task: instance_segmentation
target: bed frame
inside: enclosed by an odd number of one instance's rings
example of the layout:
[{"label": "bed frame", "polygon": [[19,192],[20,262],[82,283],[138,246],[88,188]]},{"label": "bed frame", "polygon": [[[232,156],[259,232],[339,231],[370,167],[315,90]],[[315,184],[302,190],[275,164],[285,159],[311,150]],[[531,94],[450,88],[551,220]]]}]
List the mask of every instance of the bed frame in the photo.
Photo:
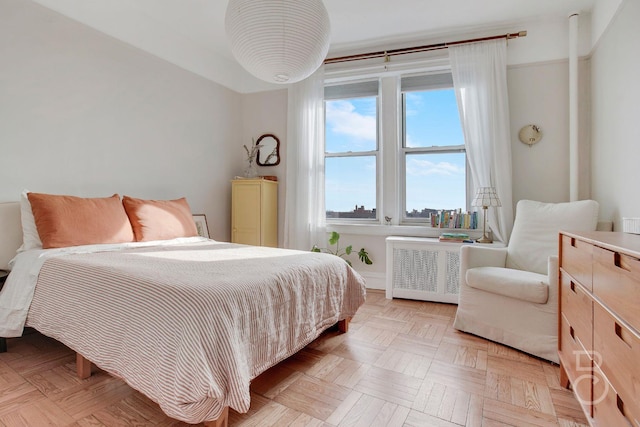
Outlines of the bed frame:
[{"label": "bed frame", "polygon": [[[77,376],[81,379],[86,379],[90,377],[92,373],[92,362],[85,358],[80,354],[76,352],[76,366]],[[205,427],[228,427],[228,415],[229,407],[224,407],[224,408],[220,416],[215,420],[203,422]],[[349,325],[351,318],[347,318],[343,320],[340,320],[337,324],[339,332],[344,333],[348,332]]]},{"label": "bed frame", "polygon": [[[21,219],[20,202],[0,202],[0,269],[8,269],[8,262],[15,256],[16,252],[22,243],[23,237]],[[90,377],[92,372],[92,363],[79,353],[76,353],[76,366],[77,374],[80,379],[85,379]],[[222,413],[218,419],[204,422],[204,425],[208,427],[228,427],[228,407],[225,407]],[[342,333],[347,333],[351,318],[338,321],[338,330]],[[6,339],[0,336],[0,351],[6,351]]]}]

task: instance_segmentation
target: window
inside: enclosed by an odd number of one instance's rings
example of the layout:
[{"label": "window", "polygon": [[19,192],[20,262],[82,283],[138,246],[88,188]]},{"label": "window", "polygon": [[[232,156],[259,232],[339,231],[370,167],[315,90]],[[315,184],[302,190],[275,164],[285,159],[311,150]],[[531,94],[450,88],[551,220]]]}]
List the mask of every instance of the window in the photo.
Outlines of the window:
[{"label": "window", "polygon": [[364,222],[382,223],[385,217],[392,217],[392,224],[422,224],[429,223],[431,213],[441,210],[467,210],[467,164],[463,137],[451,73],[383,77],[378,80],[325,86],[325,200],[327,220],[345,223]]},{"label": "window", "polygon": [[434,74],[406,77],[401,79],[403,130],[402,137],[403,203],[402,210],[404,222],[423,222],[429,220],[430,214],[442,210],[449,211],[461,209],[466,211],[466,157],[463,136],[451,74]]},{"label": "window", "polygon": [[378,81],[372,81],[354,84],[325,87],[325,202],[327,219],[372,220],[377,219],[378,139]]}]

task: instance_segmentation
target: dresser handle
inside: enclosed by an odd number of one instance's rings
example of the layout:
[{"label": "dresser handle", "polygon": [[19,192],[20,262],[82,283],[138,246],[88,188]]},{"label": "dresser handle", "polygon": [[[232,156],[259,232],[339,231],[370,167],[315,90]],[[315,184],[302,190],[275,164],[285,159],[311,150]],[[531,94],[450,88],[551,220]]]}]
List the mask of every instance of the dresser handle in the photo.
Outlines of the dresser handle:
[{"label": "dresser handle", "polygon": [[634,425],[638,425],[638,422],[632,423],[632,420],[630,419],[629,418],[625,412],[625,406],[623,401],[617,393],[616,394],[616,404],[617,408],[621,414],[631,425],[636,424]]},{"label": "dresser handle", "polygon": [[576,247],[576,240],[575,238],[571,238],[571,245],[572,247]]},{"label": "dresser handle", "polygon": [[631,272],[630,268],[624,265],[623,264],[622,260],[622,256],[620,253],[616,252],[614,254],[614,265],[619,268],[626,271]]},{"label": "dresser handle", "polygon": [[624,415],[624,403],[618,394],[617,396],[616,394],[616,405],[621,414]]},{"label": "dresser handle", "polygon": [[575,284],[572,280],[570,283],[570,287],[571,291],[574,291],[572,292],[576,293],[575,286]]},{"label": "dresser handle", "polygon": [[631,346],[625,338],[626,333],[622,326],[617,322],[615,322],[615,333],[624,344],[631,348]]},{"label": "dresser handle", "polygon": [[569,333],[572,339],[575,341],[575,337],[574,328],[570,326],[569,329]]}]

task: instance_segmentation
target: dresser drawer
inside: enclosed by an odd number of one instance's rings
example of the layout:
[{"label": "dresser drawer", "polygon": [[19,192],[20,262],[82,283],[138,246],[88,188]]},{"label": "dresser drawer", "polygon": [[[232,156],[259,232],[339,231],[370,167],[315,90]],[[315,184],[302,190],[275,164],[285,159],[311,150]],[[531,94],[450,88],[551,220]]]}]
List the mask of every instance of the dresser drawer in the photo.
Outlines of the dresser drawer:
[{"label": "dresser drawer", "polygon": [[634,416],[639,420],[638,426],[640,426],[640,338],[619,322],[601,306],[597,302],[594,306],[594,348],[593,359],[608,379],[626,405],[626,412],[629,417]]},{"label": "dresser drawer", "polygon": [[560,290],[561,310],[567,319],[568,323],[573,327],[574,333],[587,350],[592,349],[592,299],[582,286],[576,282],[569,276],[561,271],[560,280]]},{"label": "dresser drawer", "polygon": [[591,383],[592,361],[590,355],[576,336],[573,328],[569,323],[563,313],[560,316],[561,327],[560,332],[560,348],[559,355],[577,398],[584,407],[587,413],[591,413],[590,405],[591,399]]},{"label": "dresser drawer", "polygon": [[601,248],[595,246],[594,251],[593,282],[593,293],[613,312],[630,324],[636,331],[640,331],[640,316],[638,308],[640,304],[640,260],[620,253]]},{"label": "dresser drawer", "polygon": [[637,420],[633,421],[634,417],[629,414],[627,405],[631,403],[623,400],[616,390],[607,380],[606,376],[595,365],[593,375],[594,375],[593,386],[593,402],[592,406],[593,410],[593,425],[600,427],[635,427],[640,425]]},{"label": "dresser drawer", "polygon": [[587,290],[592,291],[592,256],[593,246],[589,243],[561,234],[560,251],[561,255],[560,260],[560,266],[576,280],[580,282]]}]

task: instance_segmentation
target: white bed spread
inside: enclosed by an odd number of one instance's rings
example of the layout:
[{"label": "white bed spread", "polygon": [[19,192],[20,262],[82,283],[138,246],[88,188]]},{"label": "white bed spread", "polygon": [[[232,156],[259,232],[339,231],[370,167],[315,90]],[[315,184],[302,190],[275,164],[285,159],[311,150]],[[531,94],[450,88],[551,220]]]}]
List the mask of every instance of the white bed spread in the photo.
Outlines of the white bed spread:
[{"label": "white bed spread", "polygon": [[39,256],[41,267],[27,318],[27,324],[67,345],[107,371],[122,378],[133,387],[157,402],[168,416],[187,422],[196,423],[217,418],[225,405],[243,413],[249,409],[250,399],[249,389],[250,381],[265,370],[299,350],[314,339],[325,329],[339,320],[352,316],[365,299],[364,280],[341,259],[331,255],[197,240],[150,247],[130,247],[119,250]]}]

